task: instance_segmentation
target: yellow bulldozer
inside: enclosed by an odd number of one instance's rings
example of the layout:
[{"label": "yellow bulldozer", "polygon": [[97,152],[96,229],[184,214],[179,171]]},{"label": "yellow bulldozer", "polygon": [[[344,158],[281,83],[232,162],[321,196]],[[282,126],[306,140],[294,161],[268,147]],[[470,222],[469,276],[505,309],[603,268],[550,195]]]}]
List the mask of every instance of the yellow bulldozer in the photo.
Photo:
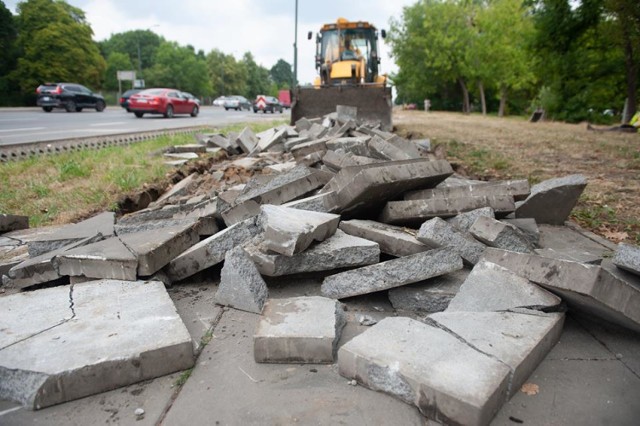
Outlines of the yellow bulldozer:
[{"label": "yellow bulldozer", "polygon": [[[323,25],[316,37],[316,67],[318,74],[313,85],[295,87],[292,91],[291,118],[292,124],[302,117],[311,118],[320,117],[335,111],[337,105],[355,106],[358,110],[357,119],[366,122],[380,122],[383,130],[391,130],[392,96],[391,88],[387,84],[387,76],[378,74],[380,61],[378,46],[379,31],[371,24],[363,21],[349,21],[340,17],[335,23]],[[382,39],[386,37],[385,31],[381,30]],[[308,39],[313,38],[313,33],[309,32]]]}]

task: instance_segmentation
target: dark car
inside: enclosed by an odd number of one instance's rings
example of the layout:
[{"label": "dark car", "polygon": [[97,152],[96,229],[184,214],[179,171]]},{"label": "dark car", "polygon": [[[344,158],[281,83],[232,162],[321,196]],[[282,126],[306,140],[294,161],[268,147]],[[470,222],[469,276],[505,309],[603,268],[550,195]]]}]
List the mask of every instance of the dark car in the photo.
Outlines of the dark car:
[{"label": "dark car", "polygon": [[42,107],[45,112],[51,112],[53,108],[63,108],[68,112],[80,112],[84,108],[92,108],[101,113],[106,108],[106,104],[102,95],[94,93],[84,86],[74,83],[47,83],[40,85],[36,90],[37,96],[37,105]]},{"label": "dark car", "polygon": [[129,112],[133,112],[137,118],[142,118],[144,114],[162,114],[166,118],[171,118],[176,114],[188,114],[195,118],[199,112],[199,104],[194,101],[179,90],[167,88],[154,88],[141,91],[129,98]]},{"label": "dark car", "polygon": [[128,109],[129,102],[129,98],[133,95],[138,93],[142,90],[140,89],[133,89],[125,91],[120,97],[119,100],[119,104],[129,112],[129,107]]},{"label": "dark car", "polygon": [[276,110],[282,113],[284,108],[277,98],[270,96],[258,95],[256,99],[253,104],[253,108],[254,114],[261,110],[264,114],[268,112],[275,113]]}]

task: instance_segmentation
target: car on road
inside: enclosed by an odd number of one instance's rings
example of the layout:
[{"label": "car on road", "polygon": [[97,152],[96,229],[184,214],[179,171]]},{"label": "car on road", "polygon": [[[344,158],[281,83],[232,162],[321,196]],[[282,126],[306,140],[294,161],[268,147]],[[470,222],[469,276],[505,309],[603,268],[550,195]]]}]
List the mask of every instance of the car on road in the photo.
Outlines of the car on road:
[{"label": "car on road", "polygon": [[124,108],[129,112],[128,107],[129,102],[129,98],[133,95],[138,93],[142,90],[140,89],[133,89],[125,91],[121,96],[120,95],[119,102],[120,106]]},{"label": "car on road", "polygon": [[212,102],[213,107],[214,106],[222,106],[226,98],[225,96],[221,96],[217,98]]},{"label": "car on road", "polygon": [[188,114],[195,118],[198,115],[200,106],[182,92],[176,89],[166,88],[153,88],[144,90],[134,95],[129,98],[129,112],[133,112],[136,117],[142,118],[144,114],[161,114],[166,118],[171,118],[177,114]]},{"label": "car on road", "polygon": [[251,103],[244,97],[235,95],[231,96],[225,98],[222,105],[226,109],[224,110],[234,109],[237,111],[244,109],[251,110]]},{"label": "car on road", "polygon": [[199,105],[201,103],[199,98],[198,98],[194,95],[188,92],[182,92],[185,96],[192,100]]},{"label": "car on road", "polygon": [[254,113],[261,111],[266,114],[268,112],[275,113],[275,111],[282,113],[284,108],[277,98],[270,96],[258,95],[256,99],[253,104],[253,109]]},{"label": "car on road", "polygon": [[36,88],[37,98],[37,105],[41,107],[46,112],[50,112],[55,108],[63,108],[68,112],[80,112],[85,108],[95,109],[96,111],[101,112],[106,108],[106,103],[102,95],[93,92],[85,86],[75,83],[45,83]]}]

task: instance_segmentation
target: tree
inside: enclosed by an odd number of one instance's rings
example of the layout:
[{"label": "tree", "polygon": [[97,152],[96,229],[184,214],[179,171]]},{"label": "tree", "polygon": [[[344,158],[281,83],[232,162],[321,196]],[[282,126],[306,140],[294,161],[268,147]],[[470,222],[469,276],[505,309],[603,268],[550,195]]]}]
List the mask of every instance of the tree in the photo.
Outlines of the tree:
[{"label": "tree", "polygon": [[291,87],[293,80],[293,76],[291,64],[280,58],[275,65],[270,69],[270,76],[273,81],[277,86],[279,88],[287,88]]},{"label": "tree", "polygon": [[166,40],[149,30],[135,30],[122,33],[114,34],[108,39],[102,42],[100,46],[103,55],[106,59],[114,52],[122,53],[127,55],[133,67],[138,73],[137,78],[145,77],[143,72],[154,65],[156,53],[161,43]]},{"label": "tree", "polygon": [[0,1],[0,51],[3,53],[0,56],[0,104],[4,99],[6,103],[10,97],[12,83],[9,79],[9,73],[16,67],[17,61],[16,41],[17,37],[16,27],[12,13],[7,9],[2,1]]},{"label": "tree", "polygon": [[[117,78],[117,71],[125,71],[134,69],[129,57],[126,54],[118,52],[112,52],[107,59],[107,65],[105,74],[104,85],[105,89],[111,91],[115,91],[120,89],[120,85]],[[130,88],[129,85],[122,88],[126,90]],[[124,84],[132,85],[132,83],[127,82]]]},{"label": "tree", "polygon": [[251,99],[260,94],[268,94],[271,83],[268,70],[262,66],[257,64],[254,59],[253,56],[250,52],[246,52],[243,57],[242,61],[247,71],[247,88],[244,94],[247,98]]},{"label": "tree", "polygon": [[149,86],[164,87],[170,87],[189,92],[199,96],[209,96],[212,91],[211,84],[208,78],[206,61],[198,58],[192,48],[184,47],[179,46],[176,42],[162,42],[156,53],[155,63],[146,73]]},{"label": "tree", "polygon": [[233,55],[225,54],[219,50],[213,49],[206,57],[209,80],[212,87],[214,96],[221,96],[233,94],[245,94],[247,91],[247,70],[244,63],[235,59]]},{"label": "tree", "polygon": [[32,92],[37,85],[45,81],[72,81],[87,85],[93,88],[100,88],[106,65],[97,46],[92,39],[93,33],[84,16],[84,12],[62,1],[54,0],[29,0],[18,4],[18,16],[17,20],[19,33],[17,43],[20,53],[16,70],[11,74],[18,79],[22,92]]}]

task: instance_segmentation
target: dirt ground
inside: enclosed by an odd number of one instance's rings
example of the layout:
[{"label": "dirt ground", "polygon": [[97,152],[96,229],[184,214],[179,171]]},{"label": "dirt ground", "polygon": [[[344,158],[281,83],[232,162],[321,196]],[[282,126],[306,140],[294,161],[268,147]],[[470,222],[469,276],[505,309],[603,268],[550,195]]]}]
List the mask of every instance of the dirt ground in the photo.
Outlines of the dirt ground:
[{"label": "dirt ground", "polygon": [[573,210],[572,219],[585,228],[613,241],[640,244],[640,134],[589,131],[586,124],[571,124],[551,122],[531,123],[521,118],[502,118],[454,113],[413,111],[398,111],[394,113],[394,129],[399,135],[413,139],[429,138],[434,149],[438,144],[445,148],[446,157],[458,172],[480,180],[529,179],[532,185],[546,179],[573,174],[581,174],[587,176],[588,184],[578,204]]}]

